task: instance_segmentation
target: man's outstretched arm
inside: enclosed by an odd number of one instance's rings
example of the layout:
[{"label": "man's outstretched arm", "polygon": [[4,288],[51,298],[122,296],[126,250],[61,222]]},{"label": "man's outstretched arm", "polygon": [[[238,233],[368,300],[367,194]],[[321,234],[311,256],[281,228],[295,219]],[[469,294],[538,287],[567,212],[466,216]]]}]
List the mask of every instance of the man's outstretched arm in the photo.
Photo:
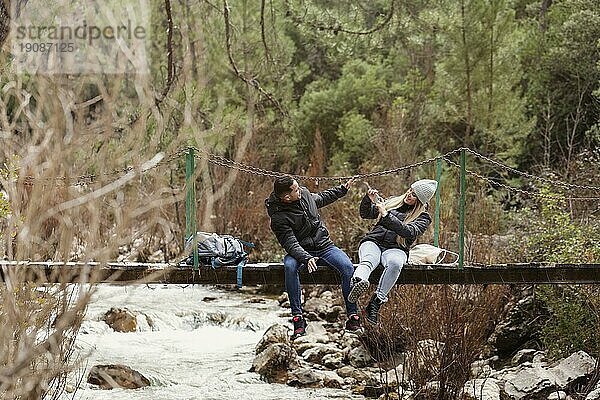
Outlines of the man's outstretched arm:
[{"label": "man's outstretched arm", "polygon": [[312,193],[312,195],[318,208],[326,206],[341,198],[346,195],[353,184],[355,179],[349,179],[346,183],[323,191],[318,193]]}]

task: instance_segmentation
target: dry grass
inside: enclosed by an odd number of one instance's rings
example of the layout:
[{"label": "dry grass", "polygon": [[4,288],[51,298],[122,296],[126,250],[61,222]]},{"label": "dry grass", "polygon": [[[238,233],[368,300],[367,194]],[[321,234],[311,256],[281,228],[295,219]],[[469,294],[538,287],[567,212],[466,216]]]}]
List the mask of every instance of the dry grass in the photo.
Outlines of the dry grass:
[{"label": "dry grass", "polygon": [[[178,255],[184,224],[177,223],[182,213],[183,184],[180,159],[169,159],[168,163],[156,164],[157,155],[165,155],[166,159],[184,144],[185,138],[170,135],[171,126],[168,122],[177,111],[174,106],[158,108],[148,76],[142,75],[129,78],[137,90],[123,95],[125,80],[90,76],[74,79],[64,76],[35,76],[3,74],[0,104],[0,132],[2,139],[0,150],[0,181],[9,209],[0,219],[1,255],[10,260],[97,261],[101,263],[117,258],[120,247],[139,239],[154,249],[164,247],[165,259]],[[21,268],[3,266],[0,293],[0,398],[15,399],[58,398],[64,388],[66,375],[80,366],[73,347],[85,311],[94,289],[94,271],[79,275],[74,284],[69,284],[75,277],[70,274],[52,277],[56,284],[47,284],[43,275],[29,274]],[[140,167],[152,160],[146,171]]]},{"label": "dry grass", "polygon": [[[442,286],[406,286],[392,291],[389,302],[382,307],[380,324],[375,328],[368,327],[365,337],[365,343],[374,357],[379,360],[381,367],[386,370],[393,367],[403,360],[403,370],[405,374],[399,381],[403,386],[417,392],[416,399],[457,399],[464,384],[469,378],[471,364],[484,352],[487,339],[505,302],[508,288],[504,286],[469,286],[446,285]],[[439,390],[434,394],[423,389],[428,382],[439,382]]]},{"label": "dry grass", "polygon": [[91,291],[80,293],[77,287],[62,285],[43,287],[33,283],[23,283],[15,287],[8,283],[0,292],[3,303],[0,315],[0,323],[4,327],[0,332],[0,345],[2,349],[0,372],[0,393],[2,398],[27,399],[58,398],[64,387],[67,375],[75,366],[77,361],[74,356],[74,343],[82,320]]}]

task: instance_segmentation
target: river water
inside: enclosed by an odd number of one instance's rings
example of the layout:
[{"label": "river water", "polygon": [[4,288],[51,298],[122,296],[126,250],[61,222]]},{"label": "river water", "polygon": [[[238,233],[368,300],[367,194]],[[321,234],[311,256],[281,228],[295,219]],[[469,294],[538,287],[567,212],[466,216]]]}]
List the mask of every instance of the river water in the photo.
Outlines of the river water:
[{"label": "river water", "polygon": [[[252,399],[360,399],[364,397],[351,395],[348,391],[329,389],[299,389],[279,384],[266,384],[257,373],[248,372],[254,357],[254,348],[268,327],[276,323],[289,324],[276,300],[265,298],[263,303],[251,303],[249,295],[205,286],[148,285],[126,286],[101,285],[88,309],[77,343],[77,353],[82,357],[87,355],[79,371],[70,377],[69,384],[77,387],[76,378],[84,376],[75,394],[63,395],[64,399],[120,400],[124,399],[141,400]],[[97,364],[124,364],[140,372],[151,381],[151,386],[134,390],[119,389],[101,390],[85,382],[90,368]],[[102,321],[102,316],[112,307],[127,308],[137,315],[138,331],[134,333],[116,333]]]}]

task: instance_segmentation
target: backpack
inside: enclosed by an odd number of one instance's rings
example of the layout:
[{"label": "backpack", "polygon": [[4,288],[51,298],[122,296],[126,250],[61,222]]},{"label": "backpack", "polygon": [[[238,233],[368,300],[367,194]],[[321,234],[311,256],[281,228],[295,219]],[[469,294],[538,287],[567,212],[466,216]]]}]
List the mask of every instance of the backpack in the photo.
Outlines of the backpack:
[{"label": "backpack", "polygon": [[454,261],[448,264],[455,264],[458,259],[458,254],[448,250],[431,245],[427,244],[418,244],[410,249],[407,263],[412,265],[425,264],[441,264],[444,260],[448,254],[449,254],[457,258]]},{"label": "backpack", "polygon": [[[247,262],[249,253],[245,251],[244,246],[250,247],[250,249],[254,248],[254,244],[234,237],[230,235],[220,235],[216,233],[200,232],[196,233],[198,252],[198,257],[199,263],[206,266],[210,265],[213,269],[224,266],[237,266],[237,286],[242,287],[242,269]],[[190,255],[181,264],[193,265],[193,254],[192,247],[194,238],[191,236],[186,240],[185,253]]]}]

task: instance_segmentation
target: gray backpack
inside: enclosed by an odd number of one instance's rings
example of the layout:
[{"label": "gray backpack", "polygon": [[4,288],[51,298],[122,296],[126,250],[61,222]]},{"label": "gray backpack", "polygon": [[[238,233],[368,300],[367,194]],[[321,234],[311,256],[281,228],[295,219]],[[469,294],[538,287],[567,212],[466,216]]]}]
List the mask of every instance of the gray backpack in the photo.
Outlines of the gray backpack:
[{"label": "gray backpack", "polygon": [[[238,287],[241,287],[241,272],[243,267],[247,263],[249,253],[245,251],[245,247],[254,248],[254,244],[234,237],[230,235],[220,235],[216,233],[200,232],[196,233],[198,252],[198,258],[200,264],[214,268],[225,266],[238,266]],[[185,253],[190,255],[182,262],[188,265],[193,265],[193,254],[192,250],[193,240],[193,235],[186,240]]]}]

